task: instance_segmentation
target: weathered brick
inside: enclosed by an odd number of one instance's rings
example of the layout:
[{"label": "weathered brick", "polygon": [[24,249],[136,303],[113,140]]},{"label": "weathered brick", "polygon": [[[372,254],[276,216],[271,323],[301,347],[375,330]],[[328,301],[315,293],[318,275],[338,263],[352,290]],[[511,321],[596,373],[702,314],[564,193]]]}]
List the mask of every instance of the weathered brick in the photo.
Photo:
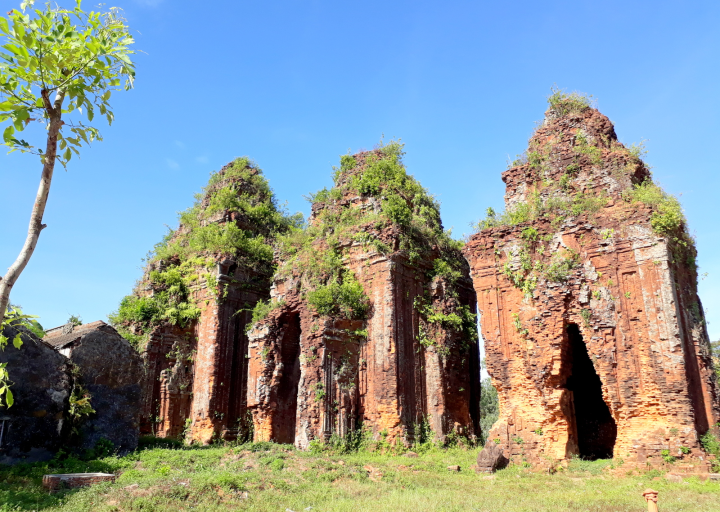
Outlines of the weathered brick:
[{"label": "weathered brick", "polygon": [[[441,440],[451,433],[471,437],[478,433],[479,371],[477,343],[456,330],[434,324],[425,326],[433,342],[423,344],[420,340],[421,317],[416,300],[424,299],[436,311],[448,312],[459,305],[475,312],[475,297],[466,264],[458,250],[453,253],[460,275],[453,284],[439,277],[428,277],[440,252],[436,247],[425,257],[412,263],[401,241],[407,235],[397,224],[361,220],[332,250],[342,255],[342,268],[356,277],[370,302],[367,319],[348,319],[341,316],[322,316],[309,304],[304,284],[310,278],[294,267],[293,259],[279,262],[284,272],[276,274],[272,295],[278,306],[250,332],[249,359],[248,407],[253,413],[255,439],[291,443],[306,449],[312,440],[325,441],[333,435],[344,436],[362,424],[377,439],[383,437],[390,442],[411,442],[422,421],[428,421],[431,429]],[[371,215],[382,211],[380,201],[371,195],[359,194],[349,184],[354,176],[363,172],[366,159],[383,157],[380,151],[355,154],[356,167],[337,177],[336,186],[343,196],[339,199],[315,202],[309,224],[326,227],[331,232],[342,227],[332,223],[355,210]],[[329,250],[324,238],[313,240],[311,253],[319,258]],[[388,249],[382,253],[374,244],[358,241],[362,238],[378,241]],[[367,337],[356,333],[367,329]]]},{"label": "weathered brick", "polygon": [[[661,463],[661,450],[688,447],[693,452],[683,457],[703,466],[698,438],[720,419],[707,332],[698,295],[693,244],[684,247],[652,228],[657,209],[629,198],[634,186],[651,179],[647,167],[618,142],[611,121],[595,109],[588,108],[561,116],[549,109],[545,120],[530,139],[529,160],[504,172],[506,208],[516,210],[525,204],[543,206],[536,218],[513,225],[489,227],[472,236],[465,248],[477,294],[488,369],[500,399],[500,417],[488,435],[490,444],[498,440],[506,455],[516,461],[563,460],[574,455],[621,458],[632,463]],[[552,201],[566,201],[566,214],[560,217],[562,206],[551,208]],[[605,198],[592,209],[592,199]]]}]

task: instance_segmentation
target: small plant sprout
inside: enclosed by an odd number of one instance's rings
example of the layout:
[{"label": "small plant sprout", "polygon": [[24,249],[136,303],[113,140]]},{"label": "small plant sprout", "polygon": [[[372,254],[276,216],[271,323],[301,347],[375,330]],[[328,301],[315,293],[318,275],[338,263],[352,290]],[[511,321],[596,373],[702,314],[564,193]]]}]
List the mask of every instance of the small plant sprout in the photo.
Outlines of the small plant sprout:
[{"label": "small plant sprout", "polygon": [[592,313],[590,309],[582,309],[580,313],[583,320],[583,322],[586,327],[590,327],[590,320],[592,316]]}]

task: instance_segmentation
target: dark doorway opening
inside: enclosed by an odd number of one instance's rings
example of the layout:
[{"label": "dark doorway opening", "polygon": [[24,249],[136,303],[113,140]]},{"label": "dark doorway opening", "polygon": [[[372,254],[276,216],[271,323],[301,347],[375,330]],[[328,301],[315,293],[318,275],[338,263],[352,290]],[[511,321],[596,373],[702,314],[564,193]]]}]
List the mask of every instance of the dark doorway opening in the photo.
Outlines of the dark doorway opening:
[{"label": "dark doorway opening", "polygon": [[295,314],[288,319],[280,346],[282,363],[283,367],[277,394],[277,413],[274,418],[273,440],[279,443],[294,444],[295,439],[297,399],[300,376],[300,363],[299,359],[300,349],[300,317]]},{"label": "dark doorway opening", "polygon": [[602,387],[601,381],[595,370],[577,324],[570,324],[567,328],[572,363],[570,376],[567,381],[566,387],[573,392],[579,454],[581,458],[589,460],[612,458],[617,434],[617,427],[608,407],[602,396]]},{"label": "dark doorway opening", "polygon": [[228,433],[226,439],[246,440],[251,432],[252,423],[247,413],[247,390],[248,360],[247,356],[248,350],[248,339],[245,330],[246,325],[251,321],[251,310],[239,310],[235,315],[233,337],[231,375],[230,379],[231,385],[229,389],[228,426],[233,431]]}]

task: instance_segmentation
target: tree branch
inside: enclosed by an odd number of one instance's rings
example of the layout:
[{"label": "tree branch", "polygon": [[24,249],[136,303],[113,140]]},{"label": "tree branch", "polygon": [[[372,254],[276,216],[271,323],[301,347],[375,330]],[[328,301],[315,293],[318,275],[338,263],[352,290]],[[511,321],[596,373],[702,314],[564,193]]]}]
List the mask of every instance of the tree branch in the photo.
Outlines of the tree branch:
[{"label": "tree branch", "polygon": [[50,101],[49,97],[50,91],[46,89],[41,89],[41,96],[43,101],[44,107],[52,119],[55,115],[55,110],[53,106]]},{"label": "tree branch", "polygon": [[100,54],[96,54],[74,72],[70,75],[62,82],[55,87],[50,90],[58,90],[62,88],[76,77],[92,62],[97,59]]},{"label": "tree branch", "polygon": [[0,282],[0,324],[2,324],[9,301],[10,293],[14,285],[27,264],[35,249],[41,232],[46,226],[42,221],[47,201],[56,161],[58,136],[62,126],[61,109],[65,94],[65,89],[58,90],[55,100],[55,106],[50,104],[48,90],[42,89],[41,94],[46,109],[50,116],[50,125],[47,138],[46,150],[40,183],[31,215],[27,237],[19,255]]}]

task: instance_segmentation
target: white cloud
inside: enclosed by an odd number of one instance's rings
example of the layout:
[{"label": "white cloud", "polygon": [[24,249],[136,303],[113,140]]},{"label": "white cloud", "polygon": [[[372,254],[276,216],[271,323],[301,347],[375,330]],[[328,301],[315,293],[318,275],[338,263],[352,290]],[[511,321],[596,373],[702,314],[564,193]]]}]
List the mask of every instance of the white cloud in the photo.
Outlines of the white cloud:
[{"label": "white cloud", "polygon": [[209,161],[208,157],[204,155],[203,155],[195,158],[195,161],[200,164],[207,164]]},{"label": "white cloud", "polygon": [[179,169],[180,167],[178,163],[172,159],[166,158],[166,163],[170,169],[175,170]]},{"label": "white cloud", "polygon": [[178,148],[182,149],[186,148],[185,147],[184,143],[178,140],[175,140],[174,143]]}]

